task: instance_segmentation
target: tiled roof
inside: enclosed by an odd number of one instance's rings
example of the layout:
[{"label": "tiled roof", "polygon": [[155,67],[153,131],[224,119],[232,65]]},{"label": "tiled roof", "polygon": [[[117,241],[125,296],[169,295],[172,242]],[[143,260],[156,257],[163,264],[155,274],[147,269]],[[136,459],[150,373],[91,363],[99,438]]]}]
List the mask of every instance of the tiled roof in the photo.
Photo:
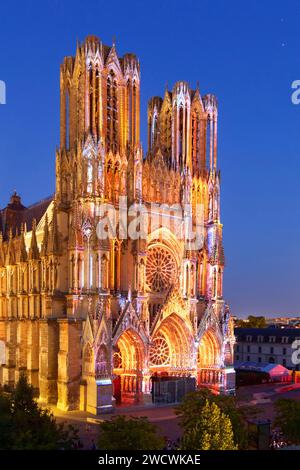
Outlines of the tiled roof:
[{"label": "tiled roof", "polygon": [[49,205],[52,201],[53,200],[53,196],[44,199],[30,206],[23,212],[23,215],[22,222],[27,224],[27,230],[31,230],[32,228],[32,222],[34,218],[38,224],[40,220],[46,211]]},{"label": "tiled roof", "polygon": [[12,228],[14,234],[17,228],[20,232],[21,225],[25,223],[28,231],[32,230],[32,223],[34,218],[38,225],[38,223],[47,209],[52,200],[53,200],[53,196],[50,196],[35,203],[26,208],[21,203],[17,204],[13,203],[8,204],[4,209],[0,210],[0,229],[6,239],[10,228]]},{"label": "tiled roof", "polygon": [[291,336],[297,337],[298,335],[300,338],[300,329],[296,328],[277,328],[273,327],[269,328],[267,327],[265,328],[235,328],[234,331],[236,335],[241,335],[247,336],[245,335],[256,336],[276,336],[280,337]]}]

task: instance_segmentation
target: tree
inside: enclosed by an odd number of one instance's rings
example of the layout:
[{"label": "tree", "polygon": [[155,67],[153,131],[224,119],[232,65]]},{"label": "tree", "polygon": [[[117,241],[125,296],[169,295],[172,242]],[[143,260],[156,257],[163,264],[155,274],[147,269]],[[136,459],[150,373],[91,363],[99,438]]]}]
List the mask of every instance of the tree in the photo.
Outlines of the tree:
[{"label": "tree", "polygon": [[146,417],[135,418],[135,417],[126,418],[125,416],[117,416],[100,424],[100,433],[98,443],[100,450],[159,450],[164,448],[164,440],[162,437],[158,436],[156,427],[148,421]]},{"label": "tree", "polygon": [[71,449],[78,440],[78,432],[73,426],[61,424],[57,424],[53,415],[49,410],[40,408],[34,398],[34,391],[33,386],[29,385],[25,376],[21,376],[15,388],[10,395],[3,392],[0,393],[0,449],[8,449],[6,450],[19,449],[52,450],[64,448],[65,449]]},{"label": "tree", "polygon": [[202,389],[195,392],[190,393],[186,395],[182,403],[176,408],[176,413],[179,417],[182,428],[186,430],[189,426],[194,427],[197,425],[197,417],[204,406],[207,400],[211,403],[215,403],[228,418],[230,419],[234,436],[234,441],[237,445],[239,449],[247,449],[248,443],[246,416],[243,409],[237,407],[236,401],[235,397],[222,395],[216,395],[207,389]]},{"label": "tree", "polygon": [[0,449],[11,449],[13,444],[13,432],[11,414],[11,404],[9,399],[7,395],[2,392],[0,395]]},{"label": "tree", "polygon": [[234,444],[234,440],[232,426],[230,419],[221,410],[214,402],[210,402],[206,398],[204,405],[195,418],[193,425],[187,423],[183,430],[182,445],[182,450],[236,450],[237,446]]},{"label": "tree", "polygon": [[245,320],[241,320],[241,319],[237,321],[237,327],[244,328],[265,328],[266,326],[266,320],[264,316],[257,316],[249,315],[247,321]]},{"label": "tree", "polygon": [[276,414],[274,422],[274,425],[280,428],[284,436],[290,443],[295,444],[300,444],[300,402],[296,400],[290,399],[280,399],[275,402],[275,410]]}]

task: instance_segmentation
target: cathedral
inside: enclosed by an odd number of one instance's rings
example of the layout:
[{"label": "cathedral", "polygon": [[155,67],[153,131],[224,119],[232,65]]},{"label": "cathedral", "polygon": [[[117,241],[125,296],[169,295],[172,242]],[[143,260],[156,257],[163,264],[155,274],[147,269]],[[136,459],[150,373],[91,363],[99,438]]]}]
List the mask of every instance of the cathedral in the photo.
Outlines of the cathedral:
[{"label": "cathedral", "polygon": [[[6,207],[0,211],[0,384],[12,387],[23,373],[34,387],[41,403],[52,404],[63,410],[81,410],[96,414],[112,410],[120,403],[146,403],[153,400],[153,382],[162,378],[166,382],[193,379],[196,387],[207,387],[218,393],[235,393],[235,373],[232,365],[234,338],[229,309],[223,299],[222,285],[224,261],[220,215],[220,175],[217,164],[217,131],[218,113],[217,100],[213,94],[201,95],[198,88],[193,91],[185,81],[179,81],[161,97],[150,98],[148,106],[148,150],[144,155],[140,141],[140,65],[136,55],[129,53],[119,58],[115,45],[105,46],[96,36],[89,36],[82,44],[78,43],[75,56],[65,57],[60,69],[60,146],[56,151],[56,186],[54,195],[27,207],[15,191]],[[127,225],[133,224],[134,214],[129,207],[142,207],[146,211],[156,211],[157,219],[155,226],[144,224],[137,236],[129,236],[119,214],[125,210]],[[185,242],[172,223],[183,218],[173,209],[184,205],[190,207],[189,218],[193,232],[202,231],[202,243]],[[102,212],[103,207],[110,209],[116,222],[116,230]],[[170,208],[171,223],[166,225],[160,209]],[[197,226],[195,215],[202,207],[203,223]],[[104,234],[99,228],[104,219],[108,221]]]}]

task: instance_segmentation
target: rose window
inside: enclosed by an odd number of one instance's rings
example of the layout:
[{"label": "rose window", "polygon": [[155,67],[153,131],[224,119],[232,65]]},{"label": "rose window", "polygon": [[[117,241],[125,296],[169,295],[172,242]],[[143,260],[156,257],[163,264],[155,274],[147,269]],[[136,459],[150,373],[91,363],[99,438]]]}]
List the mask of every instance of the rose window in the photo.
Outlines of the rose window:
[{"label": "rose window", "polygon": [[174,258],[170,251],[164,247],[154,247],[148,249],[147,261],[146,266],[146,272],[147,284],[149,288],[152,292],[161,292],[166,290],[173,284],[176,273],[176,263]]},{"label": "rose window", "polygon": [[167,341],[162,337],[158,337],[153,340],[153,341],[152,345],[150,349],[150,364],[153,366],[159,366],[166,365],[169,363],[170,357],[169,347]]}]

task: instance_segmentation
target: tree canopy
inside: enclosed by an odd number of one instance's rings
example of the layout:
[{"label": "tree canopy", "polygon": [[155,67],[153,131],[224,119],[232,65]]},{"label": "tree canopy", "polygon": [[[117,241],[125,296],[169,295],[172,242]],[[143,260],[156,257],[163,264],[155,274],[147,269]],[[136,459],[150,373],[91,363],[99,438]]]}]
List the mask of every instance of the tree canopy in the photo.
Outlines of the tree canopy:
[{"label": "tree canopy", "polygon": [[128,418],[124,416],[116,416],[111,419],[100,424],[100,432],[98,444],[99,449],[104,450],[159,450],[164,448],[164,439],[158,435],[156,426],[150,423],[146,417],[137,418],[133,417]]},{"label": "tree canopy", "polygon": [[0,391],[0,449],[4,450],[34,450],[42,450],[71,449],[79,439],[77,430],[72,426],[57,423],[53,415],[49,410],[40,408],[34,398],[34,391],[33,386],[29,385],[25,376],[21,376],[14,390],[10,394]]},{"label": "tree canopy", "polygon": [[246,449],[248,445],[248,440],[246,416],[243,408],[237,408],[236,400],[234,396],[217,395],[213,394],[209,389],[202,389],[195,392],[190,393],[186,395],[182,403],[176,408],[176,413],[179,417],[181,427],[185,430],[194,429],[198,424],[198,416],[208,400],[209,403],[215,403],[220,409],[223,414],[229,418],[233,430],[234,442],[238,447],[240,449]]},{"label": "tree canopy", "polygon": [[242,328],[265,328],[266,326],[266,320],[264,316],[257,316],[249,315],[247,319],[248,320],[245,320],[239,319],[236,326]]},{"label": "tree canopy", "polygon": [[231,421],[228,416],[225,415],[217,405],[217,404],[206,399],[204,404],[195,417],[193,425],[184,426],[183,433],[182,442],[181,446],[182,450],[235,450],[238,448],[234,443],[234,439]]},{"label": "tree canopy", "polygon": [[276,414],[274,422],[274,425],[280,428],[284,436],[290,443],[295,444],[300,444],[300,402],[296,400],[290,399],[280,399],[275,402],[275,410]]}]

